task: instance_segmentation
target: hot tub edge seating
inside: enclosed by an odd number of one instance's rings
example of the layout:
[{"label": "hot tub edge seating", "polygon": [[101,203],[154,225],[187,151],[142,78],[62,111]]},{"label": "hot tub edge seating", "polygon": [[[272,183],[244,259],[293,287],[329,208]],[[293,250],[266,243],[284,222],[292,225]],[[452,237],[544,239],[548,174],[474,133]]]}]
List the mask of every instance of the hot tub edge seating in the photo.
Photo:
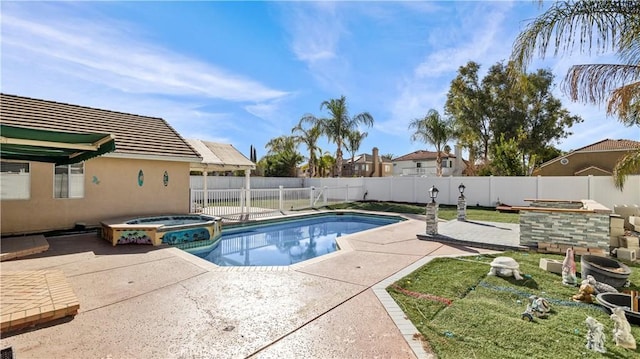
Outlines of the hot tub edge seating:
[{"label": "hot tub edge seating", "polygon": [[101,222],[101,237],[109,242],[114,246],[118,244],[150,244],[156,246],[167,244],[175,245],[193,242],[207,241],[219,237],[221,233],[221,222],[220,218],[201,215],[168,215],[143,218],[133,218],[109,220]]}]

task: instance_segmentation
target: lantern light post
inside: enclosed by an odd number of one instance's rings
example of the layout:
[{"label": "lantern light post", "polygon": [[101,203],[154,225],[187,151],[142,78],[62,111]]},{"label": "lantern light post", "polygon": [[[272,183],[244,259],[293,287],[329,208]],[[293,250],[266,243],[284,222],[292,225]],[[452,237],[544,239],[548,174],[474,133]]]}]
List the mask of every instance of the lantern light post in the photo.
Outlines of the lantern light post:
[{"label": "lantern light post", "polygon": [[459,193],[460,191],[460,196],[458,197],[457,210],[457,220],[460,221],[466,221],[466,200],[464,194],[464,192],[466,188],[462,182],[458,187]]},{"label": "lantern light post", "polygon": [[439,191],[435,186],[433,186],[428,190],[429,194],[429,195],[432,201],[431,203],[435,203],[435,199],[437,198]]},{"label": "lantern light post", "polygon": [[426,236],[438,236],[437,222],[438,224],[438,203],[434,200],[437,198],[439,191],[434,185],[428,191],[429,197],[431,198],[431,202],[427,203],[426,210]]}]

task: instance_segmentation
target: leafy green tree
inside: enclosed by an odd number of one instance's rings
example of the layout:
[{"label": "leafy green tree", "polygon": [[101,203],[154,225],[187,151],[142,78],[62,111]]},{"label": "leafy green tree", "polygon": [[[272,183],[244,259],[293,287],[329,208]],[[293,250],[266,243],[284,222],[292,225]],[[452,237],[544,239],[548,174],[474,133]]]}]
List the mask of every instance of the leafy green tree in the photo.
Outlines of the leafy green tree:
[{"label": "leafy green tree", "polygon": [[359,149],[363,139],[367,137],[368,133],[366,132],[361,132],[357,130],[353,131],[350,131],[347,135],[345,146],[351,155],[351,172],[353,176],[355,174],[354,169],[355,164],[354,162],[356,153]]},{"label": "leafy green tree", "polygon": [[468,149],[470,163],[474,164],[477,156],[482,156],[485,163],[488,162],[489,150],[489,146],[492,138],[492,134],[490,128],[490,117],[486,105],[486,93],[481,86],[478,76],[478,71],[480,66],[477,62],[469,61],[466,66],[461,66],[458,70],[458,74],[451,84],[445,105],[445,114],[453,118],[456,136],[462,146]]},{"label": "leafy green tree", "polygon": [[372,126],[374,122],[373,117],[367,112],[362,112],[350,118],[345,96],[341,96],[340,99],[330,99],[321,103],[320,110],[327,109],[331,117],[323,118],[317,118],[310,114],[303,117],[301,121],[308,122],[314,125],[318,125],[322,133],[328,137],[329,141],[335,143],[337,147],[336,152],[336,174],[342,176],[343,153],[342,150],[346,137],[350,132],[355,130],[360,125]]},{"label": "leafy green tree", "polygon": [[442,151],[447,142],[454,137],[454,130],[452,122],[449,120],[441,117],[437,110],[434,109],[430,109],[424,118],[414,119],[409,125],[409,129],[415,131],[411,136],[411,141],[421,141],[435,146],[437,155],[436,156],[437,176],[442,176]]},{"label": "leafy green tree", "polygon": [[519,148],[517,139],[513,138],[505,139],[505,135],[501,134],[497,141],[493,146],[493,153],[494,153],[491,165],[493,175],[502,176],[520,176],[524,175],[524,168],[521,159],[521,153]]},{"label": "leafy green tree", "polygon": [[466,66],[460,67],[458,76],[452,82],[445,109],[455,120],[457,132],[462,144],[470,149],[470,161],[475,149],[482,154],[484,163],[488,164],[495,155],[496,144],[502,134],[506,140],[516,139],[522,166],[529,174],[534,166],[539,163],[546,148],[552,143],[571,134],[568,129],[574,124],[583,121],[580,117],[571,115],[552,94],[554,76],[550,71],[541,69],[534,73],[522,75],[527,79],[526,86],[517,86],[509,75],[509,66],[499,62],[492,66],[479,85],[477,75],[480,66],[470,61]]},{"label": "leafy green tree", "polygon": [[[626,126],[640,126],[640,1],[632,1],[602,0],[603,1],[574,1],[556,2],[545,12],[530,22],[517,38],[513,46],[511,58],[515,68],[521,73],[525,72],[536,52],[542,57],[552,48],[554,55],[570,54],[577,46],[581,53],[600,55],[613,50],[619,57],[620,64],[585,64],[575,65],[570,68],[563,81],[562,88],[573,100],[601,105],[606,104],[608,115],[615,116]],[[627,175],[637,172],[640,167],[640,148],[635,155],[631,154],[619,161],[614,169],[614,181],[617,187],[622,189]]]},{"label": "leafy green tree", "polygon": [[297,152],[297,144],[293,136],[280,136],[269,141],[265,147],[268,151],[267,155],[261,160],[264,170],[264,175],[268,177],[295,177],[296,175],[297,165],[301,163],[305,158]]},{"label": "leafy green tree", "polygon": [[307,129],[303,128],[303,121],[302,120],[292,129],[292,133],[294,136],[294,141],[305,144],[309,152],[308,163],[308,169],[309,177],[315,177],[317,172],[317,163],[318,159],[316,154],[321,151],[317,144],[317,142],[321,134],[321,131],[318,125],[314,125]]},{"label": "leafy green tree", "polygon": [[549,70],[539,69],[535,73],[525,74],[526,80],[526,86],[518,86],[510,79],[508,67],[501,63],[497,63],[490,68],[488,74],[483,80],[483,85],[488,91],[488,103],[491,108],[492,118],[490,128],[496,142],[503,133],[506,139],[513,139],[517,140],[518,149],[521,154],[521,165],[530,174],[535,166],[541,162],[542,155],[546,147],[562,138],[568,137],[571,133],[568,129],[583,120],[579,117],[571,115],[562,105],[561,101],[552,94],[554,76]]}]

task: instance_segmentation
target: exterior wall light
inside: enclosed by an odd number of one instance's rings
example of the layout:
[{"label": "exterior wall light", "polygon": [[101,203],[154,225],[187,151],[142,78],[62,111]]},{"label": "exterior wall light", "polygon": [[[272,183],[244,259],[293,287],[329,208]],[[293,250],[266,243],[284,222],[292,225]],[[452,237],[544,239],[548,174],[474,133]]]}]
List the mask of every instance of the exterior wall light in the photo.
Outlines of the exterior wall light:
[{"label": "exterior wall light", "polygon": [[464,197],[464,192],[466,187],[465,187],[463,183],[461,183],[458,187],[458,189],[460,193],[461,196]]}]

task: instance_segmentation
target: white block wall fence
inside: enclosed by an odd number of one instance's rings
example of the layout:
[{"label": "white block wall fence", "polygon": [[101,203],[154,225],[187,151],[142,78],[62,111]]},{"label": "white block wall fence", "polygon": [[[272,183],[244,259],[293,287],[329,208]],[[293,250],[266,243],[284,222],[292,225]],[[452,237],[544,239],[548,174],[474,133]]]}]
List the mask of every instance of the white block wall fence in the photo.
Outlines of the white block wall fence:
[{"label": "white block wall fence", "polygon": [[[281,178],[251,177],[251,189],[279,188],[280,185],[286,188],[342,188],[346,186],[359,190],[349,193],[350,200],[364,200],[421,203],[426,204],[429,200],[427,190],[433,185],[439,189],[438,203],[449,205],[457,205],[458,187],[462,182],[466,187],[465,195],[469,207],[476,205],[491,207],[499,202],[514,206],[529,206],[525,199],[547,199],[576,200],[591,199],[613,210],[615,204],[640,204],[640,175],[628,176],[623,192],[616,189],[610,176],[540,177],[414,177],[348,178]],[[208,189],[221,189],[238,190],[244,187],[244,177],[221,177],[209,176],[207,185]],[[203,176],[191,176],[191,190],[203,190]]]}]

